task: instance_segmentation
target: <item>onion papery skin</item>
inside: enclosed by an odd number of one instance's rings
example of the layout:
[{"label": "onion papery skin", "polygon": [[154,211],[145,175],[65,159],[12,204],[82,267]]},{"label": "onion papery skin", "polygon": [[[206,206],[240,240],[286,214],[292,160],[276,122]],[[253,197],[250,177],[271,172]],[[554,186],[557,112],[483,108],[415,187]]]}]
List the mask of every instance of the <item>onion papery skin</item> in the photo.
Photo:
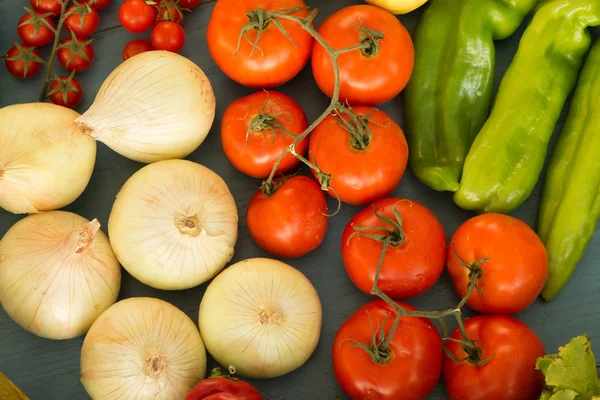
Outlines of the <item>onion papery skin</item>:
[{"label": "onion papery skin", "polygon": [[108,229],[112,246],[120,262],[130,274],[143,283],[154,288],[166,290],[183,290],[197,286],[213,278],[233,257],[235,244],[238,237],[238,214],[235,201],[224,180],[211,170],[197,163],[185,160],[168,160],[147,165],[131,176],[118,194],[109,218]]},{"label": "onion papery skin", "polygon": [[81,354],[81,382],[92,399],[129,400],[173,400],[184,399],[198,381],[202,380],[206,373],[206,350],[200,334],[194,322],[183,312],[168,302],[153,298],[129,298],[118,302],[103,313],[91,327],[84,341]]},{"label": "onion papery skin", "polygon": [[51,211],[27,216],[11,227],[0,243],[0,302],[11,318],[22,327],[38,336],[50,339],[71,339],[85,334],[99,315],[117,301],[121,282],[121,268],[110,246],[108,238],[101,230],[97,220],[90,221],[76,214],[63,211]]},{"label": "onion papery skin", "polygon": [[26,214],[59,209],[70,204],[80,196],[88,185],[93,171],[96,158],[96,141],[82,133],[74,122],[80,115],[76,112],[64,107],[48,103],[29,103],[6,106],[0,109],[0,207],[14,214]]},{"label": "onion papery skin", "polygon": [[98,140],[125,157],[143,163],[150,163],[162,160],[184,158],[198,148],[207,136],[214,121],[216,106],[215,96],[209,79],[199,67],[187,58],[172,52],[155,50],[138,54],[119,65],[104,81],[92,105],[76,122],[85,133]]},{"label": "onion papery skin", "polygon": [[199,317],[199,325],[207,350],[222,366],[234,366],[237,374],[251,378],[273,378],[292,372],[304,364],[313,353],[319,340],[322,321],[322,308],[317,292],[310,282],[300,271],[278,260],[263,258],[254,258],[239,262],[227,268],[210,283],[200,304]]}]

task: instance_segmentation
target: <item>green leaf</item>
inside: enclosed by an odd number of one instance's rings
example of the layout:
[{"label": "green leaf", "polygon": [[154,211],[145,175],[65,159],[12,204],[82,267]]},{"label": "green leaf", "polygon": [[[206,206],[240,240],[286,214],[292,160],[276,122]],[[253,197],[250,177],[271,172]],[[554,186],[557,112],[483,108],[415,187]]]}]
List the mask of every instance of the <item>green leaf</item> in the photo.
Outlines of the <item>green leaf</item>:
[{"label": "green leaf", "polygon": [[565,346],[559,348],[558,354],[549,355],[538,359],[536,363],[536,369],[542,372],[546,379],[547,387],[552,391],[552,397],[545,397],[542,395],[541,399],[548,400],[593,400],[596,395],[600,395],[600,383],[596,371],[596,362],[591,348],[591,344],[587,336],[583,335],[573,339]]}]

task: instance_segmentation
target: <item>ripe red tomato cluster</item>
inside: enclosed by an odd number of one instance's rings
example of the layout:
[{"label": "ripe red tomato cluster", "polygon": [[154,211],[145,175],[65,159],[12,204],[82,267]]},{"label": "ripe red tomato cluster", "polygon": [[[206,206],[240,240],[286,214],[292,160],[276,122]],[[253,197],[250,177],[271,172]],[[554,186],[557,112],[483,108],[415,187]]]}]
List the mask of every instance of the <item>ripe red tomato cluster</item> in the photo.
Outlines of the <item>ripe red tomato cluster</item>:
[{"label": "ripe red tomato cluster", "polygon": [[184,11],[189,11],[200,4],[202,0],[126,0],[119,9],[119,19],[123,27],[132,33],[139,34],[152,28],[150,40],[136,39],[127,44],[123,52],[123,61],[143,52],[153,50],[162,50],[174,52],[179,52],[185,43],[186,37],[185,32],[181,25],[184,19]]},{"label": "ripe red tomato cluster", "polygon": [[[447,245],[443,227],[433,213],[418,202],[401,198],[387,198],[378,201],[356,214],[349,222],[343,234],[341,243],[344,266],[353,282],[365,293],[372,294],[378,264],[385,244],[387,248],[382,260],[377,287],[388,297],[397,301],[421,295],[433,287],[446,266],[458,295],[465,297],[474,278],[477,282],[466,304],[474,310],[483,314],[466,320],[464,324],[467,339],[476,343],[477,348],[463,346],[460,342],[463,338],[457,327],[442,350],[442,338],[428,319],[403,316],[385,351],[389,352],[390,362],[377,362],[359,345],[373,346],[373,337],[383,332],[386,338],[397,314],[386,302],[379,300],[370,302],[350,317],[337,333],[333,349],[334,372],[341,387],[352,399],[370,398],[387,399],[425,399],[442,375],[451,399],[472,400],[494,399],[503,400],[534,400],[540,395],[544,383],[543,376],[535,368],[537,358],[545,354],[543,343],[532,329],[512,316],[526,309],[539,295],[548,275],[548,258],[544,245],[534,231],[524,222],[507,215],[485,214],[471,218],[458,228]],[[417,311],[406,304],[398,303],[403,309]],[[375,333],[371,326],[381,326]]]},{"label": "ripe red tomato cluster", "polygon": [[[341,79],[340,102],[350,105],[333,115],[328,115],[312,132],[310,137],[296,144],[294,150],[306,163],[318,166],[323,174],[313,171],[316,181],[300,176],[281,176],[269,190],[259,190],[249,203],[247,215],[248,228],[254,241],[267,252],[282,257],[300,257],[317,248],[323,241],[327,227],[327,201],[322,189],[342,203],[365,205],[389,195],[401,181],[407,165],[408,147],[403,131],[385,112],[374,107],[391,99],[402,91],[413,71],[414,51],[409,33],[399,20],[387,11],[370,5],[345,7],[327,18],[318,31],[331,47],[337,49],[360,45],[365,48],[341,54],[338,59]],[[290,81],[305,67],[312,55],[313,76],[324,92],[331,96],[334,73],[328,54],[297,21],[268,15],[281,10],[296,18],[305,18],[310,11],[303,0],[253,0],[249,1],[221,0],[214,7],[207,30],[208,47],[212,57],[221,70],[236,82],[252,88],[271,89]],[[230,162],[240,171],[255,178],[267,179],[278,161],[276,175],[289,173],[299,166],[299,160],[291,154],[282,155],[307,128],[306,118],[300,106],[292,99],[273,89],[256,93],[233,102],[224,114],[221,130],[223,149]],[[379,36],[365,39],[367,32],[378,31],[387,38],[385,42]],[[377,71],[370,75],[364,71]]]},{"label": "ripe red tomato cluster", "polygon": [[[57,57],[62,67],[73,73],[69,76],[61,76],[56,78],[50,86],[49,96],[52,102],[70,108],[76,107],[82,99],[83,93],[80,83],[74,78],[74,74],[87,70],[92,64],[94,60],[94,49],[88,37],[95,33],[99,25],[100,18],[98,12],[109,6],[112,0],[87,0],[74,3],[65,10],[67,16],[64,21],[64,26],[70,33],[70,37],[60,41],[57,53]],[[32,9],[26,8],[26,13],[18,22],[17,31],[22,43],[17,43],[8,52],[5,60],[7,68],[12,75],[20,79],[26,79],[35,76],[39,71],[43,62],[38,48],[50,45],[55,39],[56,19],[61,16],[62,6],[58,0],[30,0]]]}]

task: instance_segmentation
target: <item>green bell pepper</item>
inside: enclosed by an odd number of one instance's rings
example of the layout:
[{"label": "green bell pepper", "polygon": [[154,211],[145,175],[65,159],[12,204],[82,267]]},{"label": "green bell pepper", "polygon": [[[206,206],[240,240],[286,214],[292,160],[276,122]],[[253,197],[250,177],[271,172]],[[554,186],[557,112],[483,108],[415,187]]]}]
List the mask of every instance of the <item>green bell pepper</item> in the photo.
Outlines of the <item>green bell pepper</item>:
[{"label": "green bell pepper", "polygon": [[547,0],[540,5],[521,39],[518,50],[502,81],[490,116],[477,136],[466,158],[459,190],[454,195],[455,202],[462,208],[476,211],[507,213],[518,207],[531,193],[537,182],[545,160],[548,144],[566,99],[575,85],[583,57],[592,42],[587,27],[600,25],[600,0]]},{"label": "green bell pepper", "polygon": [[409,144],[411,169],[418,179],[434,190],[441,191],[457,191],[464,160],[475,137],[489,115],[494,81],[495,52],[494,40],[502,40],[512,35],[520,25],[525,17],[533,8],[537,0],[433,0],[420,19],[413,35],[415,51],[415,63],[413,74],[404,94],[406,133]]},{"label": "green bell pepper", "polygon": [[542,195],[538,225],[538,234],[546,246],[548,252],[550,265],[549,276],[541,296],[548,301],[554,298],[566,284],[583,254],[595,230],[600,214],[600,158],[598,152],[600,148],[600,40],[593,45],[581,74],[566,121],[550,161]]}]

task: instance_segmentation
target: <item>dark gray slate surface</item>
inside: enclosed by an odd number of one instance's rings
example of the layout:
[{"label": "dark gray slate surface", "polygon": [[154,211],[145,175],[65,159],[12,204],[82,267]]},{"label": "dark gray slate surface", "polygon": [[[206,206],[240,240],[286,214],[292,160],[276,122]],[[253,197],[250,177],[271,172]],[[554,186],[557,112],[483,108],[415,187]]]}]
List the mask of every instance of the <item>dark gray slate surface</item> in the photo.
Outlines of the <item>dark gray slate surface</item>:
[{"label": "dark gray slate surface", "polygon": [[[331,219],[326,239],[320,248],[308,255],[290,263],[307,275],[318,291],[323,305],[323,321],[322,338],[313,356],[302,368],[287,376],[272,380],[252,381],[268,400],[333,400],[336,395],[343,397],[333,375],[331,364],[331,345],[337,330],[342,323],[369,299],[352,284],[343,267],[339,250],[341,233],[350,218],[360,208],[344,205],[340,213]],[[0,370],[9,376],[34,400],[89,399],[79,380],[79,355],[83,338],[57,342],[42,339],[26,332],[10,320],[5,312],[0,311]],[[217,95],[217,118],[209,136],[202,146],[188,158],[214,170],[226,180],[237,202],[240,216],[239,237],[233,262],[252,257],[268,256],[252,242],[245,225],[245,212],[247,204],[259,183],[234,169],[223,154],[219,136],[220,118],[226,107],[234,100],[252,92],[227,78],[214,64],[207,50],[205,31],[214,4],[211,0],[187,15],[184,24],[187,34],[187,42],[181,53],[198,64],[209,76]],[[596,260],[600,255],[600,238],[596,237],[591,243],[573,278],[559,297],[549,304],[538,301],[517,317],[529,324],[543,340],[548,351],[554,351],[572,337],[584,333],[600,344],[600,293],[597,289],[600,273]],[[100,143],[94,174],[88,188],[76,202],[66,208],[89,219],[97,217],[105,228],[115,195],[126,180],[143,165],[123,158]],[[79,111],[83,112],[91,103],[96,92],[105,78],[121,61],[121,50],[134,36],[120,27],[96,34],[95,47],[97,59],[91,69],[79,75],[86,94]],[[473,215],[455,206],[450,195],[435,193],[423,185],[408,172],[394,194],[423,202],[441,219],[449,238],[461,222]],[[145,286],[124,272],[120,298],[139,296],[154,296],[173,303],[196,321],[199,304],[207,285],[183,292],[163,292]],[[301,74],[280,89],[298,101],[312,121],[327,107],[328,99],[317,89],[308,66]],[[2,65],[0,69],[0,106],[36,101],[42,82],[42,75],[25,82],[15,80]],[[28,0],[2,0],[0,4],[0,54],[4,54],[17,38],[16,25]],[[445,273],[439,283],[427,293],[408,302],[417,307],[429,310],[452,307],[458,299],[450,284],[449,277]],[[502,75],[516,51],[524,26],[512,38],[497,44],[497,82]],[[322,9],[317,24],[326,16],[345,6],[362,3],[358,0],[307,0],[308,5]],[[539,185],[530,199],[513,214],[535,227],[540,189]],[[122,0],[113,0],[113,5],[101,13],[101,29],[118,26],[117,12]],[[403,127],[401,98],[381,106]],[[21,217],[0,211],[0,235],[4,234]],[[415,27],[419,12],[400,18],[410,31]],[[430,399],[447,399],[441,382],[430,395]],[[210,360],[208,367],[215,367],[214,361]],[[329,198],[330,208],[336,203]],[[148,32],[137,37],[148,37]]]}]

